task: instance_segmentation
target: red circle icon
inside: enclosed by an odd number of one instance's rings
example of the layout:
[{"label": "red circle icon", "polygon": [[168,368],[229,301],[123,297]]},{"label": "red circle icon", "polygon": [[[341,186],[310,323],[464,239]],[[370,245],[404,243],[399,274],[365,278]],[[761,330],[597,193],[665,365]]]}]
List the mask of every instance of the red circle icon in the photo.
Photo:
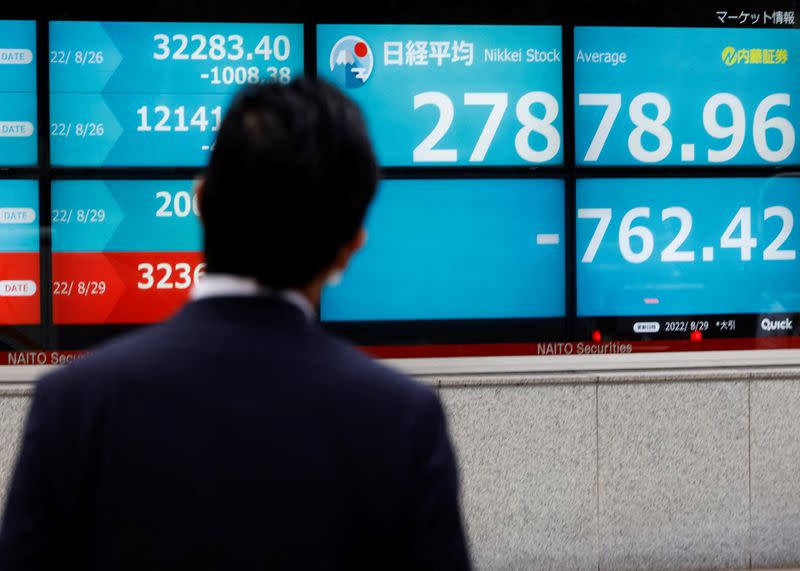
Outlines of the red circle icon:
[{"label": "red circle icon", "polygon": [[362,41],[355,44],[354,49],[355,55],[358,57],[365,57],[368,52],[368,48],[365,42]]}]

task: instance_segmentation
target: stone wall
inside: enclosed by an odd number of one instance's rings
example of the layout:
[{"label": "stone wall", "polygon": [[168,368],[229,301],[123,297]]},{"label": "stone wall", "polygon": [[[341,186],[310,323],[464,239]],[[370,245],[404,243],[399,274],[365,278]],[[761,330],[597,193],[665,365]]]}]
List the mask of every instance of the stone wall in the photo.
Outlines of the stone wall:
[{"label": "stone wall", "polygon": [[[477,570],[592,569],[731,569],[800,566],[800,367],[746,368],[725,369],[495,375],[435,375],[421,378],[438,389],[446,409],[461,468],[464,512]],[[0,383],[0,499],[4,495],[33,385]]]}]

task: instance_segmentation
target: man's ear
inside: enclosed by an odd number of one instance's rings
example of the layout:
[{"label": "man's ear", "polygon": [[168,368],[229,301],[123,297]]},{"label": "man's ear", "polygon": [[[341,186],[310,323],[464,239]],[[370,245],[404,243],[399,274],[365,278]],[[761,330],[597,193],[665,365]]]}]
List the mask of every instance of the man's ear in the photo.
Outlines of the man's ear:
[{"label": "man's ear", "polygon": [[366,229],[362,226],[357,233],[351,245],[352,249],[352,254],[356,253],[359,250],[366,244],[367,238],[367,234]]},{"label": "man's ear", "polygon": [[204,214],[202,210],[202,196],[205,189],[205,180],[201,175],[195,179],[193,193],[197,196],[198,211],[199,217],[202,224],[205,224],[204,218]]},{"label": "man's ear", "polygon": [[339,252],[333,265],[335,271],[343,272],[349,263],[353,255],[365,245],[367,238],[367,234],[365,229],[361,227],[353,238],[347,242],[341,247]]}]

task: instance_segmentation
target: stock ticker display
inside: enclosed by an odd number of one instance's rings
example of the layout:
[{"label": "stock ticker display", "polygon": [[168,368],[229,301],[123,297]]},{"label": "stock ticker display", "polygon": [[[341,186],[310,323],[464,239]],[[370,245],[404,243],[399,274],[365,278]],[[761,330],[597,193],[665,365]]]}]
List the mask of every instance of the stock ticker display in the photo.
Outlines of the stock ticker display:
[{"label": "stock ticker display", "polygon": [[128,23],[124,22],[51,22],[50,27],[50,89],[51,157],[53,166],[89,167],[118,166],[201,166],[205,164],[226,108],[232,96],[242,85],[270,80],[286,83],[303,73],[303,27],[297,24]]},{"label": "stock ticker display", "polygon": [[319,25],[317,33],[317,67],[319,75],[345,89],[364,110],[380,163],[385,166],[444,165],[478,166],[541,165],[561,164],[563,160],[561,28],[556,26],[456,26]]},{"label": "stock ticker display", "polygon": [[0,21],[0,167],[23,166],[34,166],[37,162],[37,84],[36,61],[36,23],[31,21]]},{"label": "stock ticker display", "polygon": [[579,27],[575,29],[575,65],[576,161],[578,165],[598,166],[697,165],[752,165],[799,164],[800,152],[795,143],[795,127],[800,119],[800,107],[791,104],[800,87],[800,76],[792,71],[797,66],[788,54],[800,54],[800,34],[795,30],[759,30]]},{"label": "stock ticker display", "polygon": [[166,319],[181,306],[191,288],[204,271],[198,205],[192,181],[69,180],[52,182],[52,244],[53,320],[55,324],[146,323]]},{"label": "stock ticker display", "polygon": [[[564,182],[557,180],[529,179],[485,179],[481,180],[386,180],[381,184],[366,224],[368,241],[338,284],[328,287],[322,302],[322,319],[326,321],[389,321],[412,320],[563,317],[565,313],[564,214]],[[547,281],[538,284],[540,275],[548,275]],[[536,295],[531,295],[532,284],[536,284]],[[509,281],[510,274],[519,278]]]},{"label": "stock ticker display", "polygon": [[794,212],[800,211],[800,179],[774,177],[767,178],[709,179],[683,179],[678,182],[668,179],[579,179],[577,185],[577,283],[579,316],[602,316],[610,314],[622,316],[716,314],[747,314],[800,312],[800,265],[796,263],[800,238],[794,230]]},{"label": "stock ticker display", "polygon": [[78,21],[7,21],[0,21],[0,346],[5,350],[86,350],[97,342],[137,326],[166,319],[181,307],[205,272],[195,179],[202,172],[230,100],[243,85],[315,75],[338,86],[361,106],[384,176],[366,220],[367,241],[339,282],[325,287],[320,310],[322,326],[384,356],[588,354],[673,350],[800,347],[800,232],[794,225],[800,206],[800,152],[795,135],[800,121],[800,31],[783,27],[622,27],[571,25],[443,25]]}]

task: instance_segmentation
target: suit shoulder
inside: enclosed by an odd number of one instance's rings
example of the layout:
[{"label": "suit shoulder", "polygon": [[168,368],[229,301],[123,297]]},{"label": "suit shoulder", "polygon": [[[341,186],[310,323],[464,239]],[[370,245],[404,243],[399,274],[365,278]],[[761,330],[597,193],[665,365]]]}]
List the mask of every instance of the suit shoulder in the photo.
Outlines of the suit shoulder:
[{"label": "suit shoulder", "polygon": [[84,389],[94,391],[99,389],[98,385],[106,386],[119,379],[132,364],[139,363],[148,358],[160,344],[164,323],[140,329],[120,336],[99,345],[69,364],[42,377],[38,382],[41,387],[40,391],[70,392]]},{"label": "suit shoulder", "polygon": [[326,336],[327,351],[333,354],[330,360],[333,364],[330,371],[336,378],[336,383],[340,386],[350,385],[356,390],[362,391],[368,394],[382,394],[391,399],[398,399],[410,403],[420,403],[438,399],[434,390],[430,387],[402,373],[382,364],[351,345],[337,338],[330,336]]}]

